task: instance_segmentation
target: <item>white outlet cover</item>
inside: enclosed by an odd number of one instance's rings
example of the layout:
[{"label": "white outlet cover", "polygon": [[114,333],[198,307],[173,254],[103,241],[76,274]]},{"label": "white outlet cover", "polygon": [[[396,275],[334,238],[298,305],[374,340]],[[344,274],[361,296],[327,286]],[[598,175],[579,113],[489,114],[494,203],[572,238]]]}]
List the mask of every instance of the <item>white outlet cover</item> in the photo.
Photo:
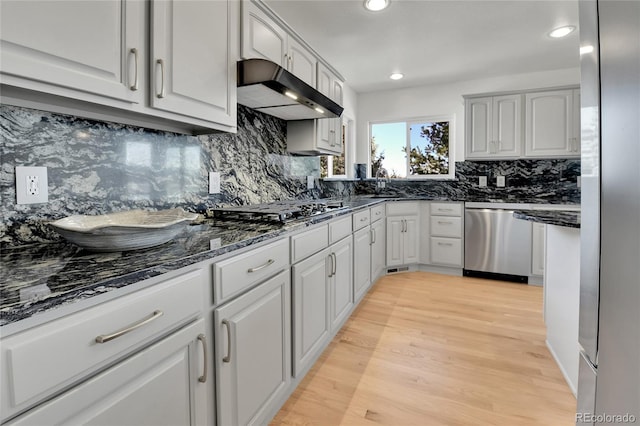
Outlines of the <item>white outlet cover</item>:
[{"label": "white outlet cover", "polygon": [[505,176],[497,176],[496,179],[496,186],[499,187],[505,187]]},{"label": "white outlet cover", "polygon": [[314,189],[315,185],[315,180],[313,176],[307,176],[307,189]]},{"label": "white outlet cover", "polygon": [[44,203],[48,202],[48,173],[46,167],[15,167],[16,187],[16,204],[31,204]]},{"label": "white outlet cover", "polygon": [[220,172],[209,172],[209,194],[218,194],[221,192],[220,183]]},{"label": "white outlet cover", "polygon": [[487,176],[479,176],[479,187],[486,187],[487,185]]}]

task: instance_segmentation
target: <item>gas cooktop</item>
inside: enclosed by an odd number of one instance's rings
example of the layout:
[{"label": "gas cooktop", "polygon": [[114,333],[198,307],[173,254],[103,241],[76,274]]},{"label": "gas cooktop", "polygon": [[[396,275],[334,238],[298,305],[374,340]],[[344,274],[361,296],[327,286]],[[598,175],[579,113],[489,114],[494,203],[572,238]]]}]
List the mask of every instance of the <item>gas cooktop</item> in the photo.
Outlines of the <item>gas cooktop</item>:
[{"label": "gas cooktop", "polygon": [[266,221],[289,222],[298,219],[305,218],[324,213],[333,210],[346,207],[341,201],[321,199],[314,200],[299,200],[281,201],[262,204],[207,209],[207,216],[222,219],[234,219],[252,221]]}]

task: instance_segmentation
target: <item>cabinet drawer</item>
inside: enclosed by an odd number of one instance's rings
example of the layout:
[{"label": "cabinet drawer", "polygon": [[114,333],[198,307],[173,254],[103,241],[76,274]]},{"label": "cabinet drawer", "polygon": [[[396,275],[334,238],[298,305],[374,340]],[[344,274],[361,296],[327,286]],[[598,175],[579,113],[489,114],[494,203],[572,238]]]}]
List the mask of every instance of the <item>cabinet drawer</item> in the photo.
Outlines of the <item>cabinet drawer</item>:
[{"label": "cabinet drawer", "polygon": [[435,216],[430,218],[430,228],[432,236],[446,237],[461,238],[462,236],[462,221],[460,217]]},{"label": "cabinet drawer", "polygon": [[371,221],[370,215],[370,211],[371,210],[367,209],[353,214],[353,230],[356,231],[365,227],[369,225]]},{"label": "cabinet drawer", "polygon": [[[2,340],[1,391],[3,395],[1,410],[3,419],[20,410],[31,406],[61,389],[77,382],[88,375],[143,346],[159,336],[199,316],[203,307],[203,292],[206,275],[203,270],[197,270],[83,311],[59,319]],[[118,332],[127,329],[132,330],[107,340]],[[96,342],[100,335],[104,343]]]},{"label": "cabinet drawer", "polygon": [[432,237],[431,236],[430,241],[431,264],[439,264],[449,266],[455,266],[462,267],[462,248],[460,239]]},{"label": "cabinet drawer", "polygon": [[289,265],[289,244],[288,239],[283,239],[276,242],[233,257],[224,261],[214,264],[214,303],[220,304],[241,292],[249,288],[280,271]]},{"label": "cabinet drawer", "polygon": [[328,224],[329,228],[329,244],[332,244],[351,234],[352,232],[352,219],[351,215],[348,215],[334,220]]},{"label": "cabinet drawer", "polygon": [[430,211],[431,215],[457,216],[460,217],[462,216],[462,205],[459,203],[430,203]]},{"label": "cabinet drawer", "polygon": [[417,202],[398,201],[392,202],[390,201],[386,203],[386,212],[387,216],[402,215],[417,215],[419,210],[419,203]]},{"label": "cabinet drawer", "polygon": [[291,237],[291,263],[295,263],[329,246],[328,239],[328,225],[324,225],[304,232]]},{"label": "cabinet drawer", "polygon": [[377,205],[373,207],[370,209],[371,215],[371,222],[374,222],[383,218],[384,218],[385,214],[385,206],[386,205],[382,204],[381,205]]}]

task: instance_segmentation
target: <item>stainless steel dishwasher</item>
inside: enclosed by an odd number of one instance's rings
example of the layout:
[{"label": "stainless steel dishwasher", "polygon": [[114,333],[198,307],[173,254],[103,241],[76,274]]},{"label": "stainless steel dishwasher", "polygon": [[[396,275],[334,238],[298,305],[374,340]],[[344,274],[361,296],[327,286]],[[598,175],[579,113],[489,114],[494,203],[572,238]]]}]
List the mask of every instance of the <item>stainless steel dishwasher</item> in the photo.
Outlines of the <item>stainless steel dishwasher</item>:
[{"label": "stainless steel dishwasher", "polygon": [[513,218],[514,209],[490,208],[467,208],[465,210],[465,224],[464,275],[498,279],[527,283],[531,268],[531,249],[532,227],[531,222]]}]

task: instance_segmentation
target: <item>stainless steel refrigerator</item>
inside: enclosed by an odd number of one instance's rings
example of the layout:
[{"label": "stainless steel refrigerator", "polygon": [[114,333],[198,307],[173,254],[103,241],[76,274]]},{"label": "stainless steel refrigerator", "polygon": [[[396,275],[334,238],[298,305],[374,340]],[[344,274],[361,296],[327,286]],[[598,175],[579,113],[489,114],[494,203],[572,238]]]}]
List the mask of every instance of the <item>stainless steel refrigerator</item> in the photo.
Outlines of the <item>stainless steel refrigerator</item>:
[{"label": "stainless steel refrigerator", "polygon": [[579,326],[580,360],[576,425],[592,424],[597,425],[621,423],[640,424],[640,42],[640,0],[580,0],[581,88],[582,189],[580,322]]}]

